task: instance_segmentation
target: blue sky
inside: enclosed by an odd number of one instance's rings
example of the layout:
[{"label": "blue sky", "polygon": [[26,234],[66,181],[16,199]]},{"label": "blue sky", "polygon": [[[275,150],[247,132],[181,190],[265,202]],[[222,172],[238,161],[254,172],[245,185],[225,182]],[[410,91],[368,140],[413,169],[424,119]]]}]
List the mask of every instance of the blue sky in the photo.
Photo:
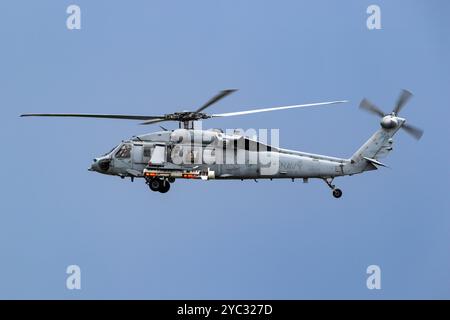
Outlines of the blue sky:
[{"label": "blue sky", "polygon": [[[3,140],[0,215],[0,298],[62,298],[214,299],[405,298],[450,298],[450,225],[448,189],[450,70],[448,1],[37,1],[1,1],[0,102],[3,120],[0,130]],[[241,128],[279,128],[281,147],[348,158],[378,127],[378,119],[357,109],[360,100],[366,96],[390,112],[401,88],[411,89],[415,96],[401,114],[426,132],[418,143],[401,131],[395,138],[395,151],[384,161],[392,168],[335,180],[345,195],[339,200],[334,199],[323,182],[254,181],[177,181],[168,194],[151,193],[143,182],[104,176],[86,171],[93,157],[102,154],[126,137],[158,129],[124,121],[69,119],[24,119],[17,116],[26,112],[78,112],[160,114],[196,107],[223,88],[240,88],[237,93],[211,108],[211,112],[230,112],[250,108],[346,99],[351,102],[344,105],[211,120],[204,127]],[[66,7],[74,2],[82,9],[82,30],[66,30]],[[78,264],[82,272],[82,290],[68,291],[65,286],[67,265]],[[382,267],[382,290],[366,289],[366,267],[373,264]],[[381,7],[382,30],[368,31],[366,8],[374,3]]]}]

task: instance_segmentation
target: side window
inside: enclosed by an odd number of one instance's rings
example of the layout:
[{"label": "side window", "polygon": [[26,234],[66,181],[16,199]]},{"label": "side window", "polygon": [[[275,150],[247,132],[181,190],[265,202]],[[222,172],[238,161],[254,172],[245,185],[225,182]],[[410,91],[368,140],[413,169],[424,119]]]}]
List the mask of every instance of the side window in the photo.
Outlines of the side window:
[{"label": "side window", "polygon": [[151,156],[151,151],[152,147],[144,147],[143,152],[143,157],[146,158],[150,158]]},{"label": "side window", "polygon": [[121,159],[126,159],[131,157],[131,144],[125,144],[120,147],[120,148],[116,153],[116,158]]}]

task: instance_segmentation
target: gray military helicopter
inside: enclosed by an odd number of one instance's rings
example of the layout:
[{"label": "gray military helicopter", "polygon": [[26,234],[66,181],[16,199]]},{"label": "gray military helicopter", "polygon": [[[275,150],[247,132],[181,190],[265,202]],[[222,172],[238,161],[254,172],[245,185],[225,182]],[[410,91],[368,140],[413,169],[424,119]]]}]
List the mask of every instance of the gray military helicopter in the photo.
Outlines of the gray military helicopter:
[{"label": "gray military helicopter", "polygon": [[293,179],[300,178],[307,183],[309,178],[320,178],[331,188],[334,198],[342,197],[342,191],[333,184],[334,177],[358,174],[367,171],[375,170],[384,165],[380,160],[392,150],[394,134],[401,128],[418,140],[422,137],[423,131],[406,123],[405,119],[397,116],[412,95],[409,91],[403,90],[392,112],[387,114],[366,99],[361,100],[360,108],[379,116],[381,128],[348,159],[326,156],[279,148],[238,132],[226,133],[219,129],[198,130],[196,124],[205,119],[216,118],[298,108],[338,104],[348,101],[334,101],[259,109],[217,114],[205,114],[204,110],[235,91],[234,89],[220,92],[195,111],[185,111],[156,116],[105,114],[21,114],[22,117],[36,116],[43,117],[73,117],[139,120],[145,125],[154,124],[166,121],[179,121],[179,128],[175,130],[168,130],[162,127],[162,131],[135,136],[128,140],[124,141],[102,156],[95,158],[89,170],[104,174],[134,179],[143,178],[151,190],[163,193],[169,191],[171,183],[178,179],[226,180],[233,179]]}]

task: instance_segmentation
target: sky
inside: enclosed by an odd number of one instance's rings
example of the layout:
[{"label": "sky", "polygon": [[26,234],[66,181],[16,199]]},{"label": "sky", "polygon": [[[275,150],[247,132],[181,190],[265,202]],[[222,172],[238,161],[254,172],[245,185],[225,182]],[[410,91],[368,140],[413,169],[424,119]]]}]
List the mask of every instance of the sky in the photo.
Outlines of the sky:
[{"label": "sky", "polygon": [[[0,132],[2,139],[0,200],[0,299],[450,299],[450,209],[448,180],[450,96],[449,1],[364,1],[253,1],[152,1],[21,0],[1,2],[0,103],[2,114]],[[286,148],[348,158],[379,128],[378,119],[357,109],[361,99],[366,96],[389,113],[402,87],[415,93],[400,115],[426,132],[419,142],[400,131],[395,137],[394,150],[384,161],[390,167],[355,176],[338,178],[334,182],[345,194],[337,201],[323,181],[221,181],[176,181],[168,194],[152,193],[141,179],[134,182],[87,171],[93,159],[131,136],[159,130],[158,126],[138,126],[136,122],[95,119],[18,118],[20,113],[41,112],[162,114],[198,107],[219,90],[238,87],[239,91],[209,109],[216,113],[275,106],[347,99],[351,102],[334,106],[281,111],[205,121],[204,128],[280,128],[280,145]],[[66,29],[66,8],[73,3],[81,7],[81,30]],[[381,30],[369,30],[366,25],[368,5],[377,4],[381,10]],[[67,290],[67,266],[76,264],[81,270],[81,290]],[[375,264],[381,269],[381,290],[368,290],[366,268]]]}]

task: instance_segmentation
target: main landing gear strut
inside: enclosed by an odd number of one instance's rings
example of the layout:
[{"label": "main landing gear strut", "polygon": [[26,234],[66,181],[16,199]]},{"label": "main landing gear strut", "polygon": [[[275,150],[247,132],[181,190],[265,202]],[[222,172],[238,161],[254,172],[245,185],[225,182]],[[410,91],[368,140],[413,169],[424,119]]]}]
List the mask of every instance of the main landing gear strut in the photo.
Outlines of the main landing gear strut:
[{"label": "main landing gear strut", "polygon": [[151,190],[155,192],[165,193],[169,191],[170,187],[170,182],[167,180],[169,179],[155,178],[157,177],[146,180],[146,182]]},{"label": "main landing gear strut", "polygon": [[332,189],[332,193],[335,198],[340,198],[342,195],[342,190],[338,188],[337,189],[333,183],[332,185],[333,179],[334,178],[323,178],[324,182]]}]

